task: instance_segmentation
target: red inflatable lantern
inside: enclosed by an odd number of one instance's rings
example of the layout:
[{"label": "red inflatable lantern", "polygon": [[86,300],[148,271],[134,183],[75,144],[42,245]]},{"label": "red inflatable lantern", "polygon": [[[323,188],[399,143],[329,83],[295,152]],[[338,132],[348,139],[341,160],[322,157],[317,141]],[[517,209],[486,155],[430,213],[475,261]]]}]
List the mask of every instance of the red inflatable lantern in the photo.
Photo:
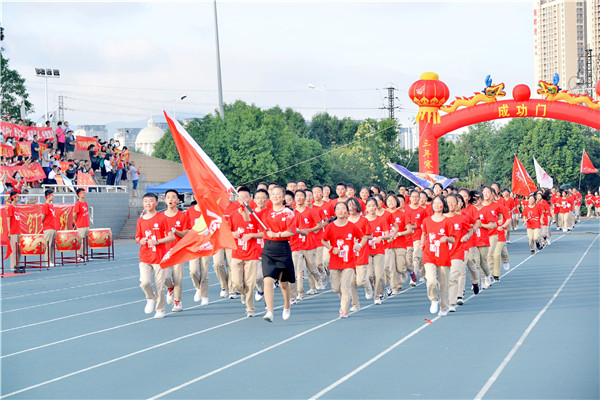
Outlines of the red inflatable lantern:
[{"label": "red inflatable lantern", "polygon": [[424,120],[436,124],[440,123],[439,109],[449,98],[450,93],[446,84],[439,80],[439,76],[432,72],[426,72],[421,75],[420,80],[412,84],[409,90],[409,95],[412,101],[419,106],[419,111],[416,117],[417,121]]}]

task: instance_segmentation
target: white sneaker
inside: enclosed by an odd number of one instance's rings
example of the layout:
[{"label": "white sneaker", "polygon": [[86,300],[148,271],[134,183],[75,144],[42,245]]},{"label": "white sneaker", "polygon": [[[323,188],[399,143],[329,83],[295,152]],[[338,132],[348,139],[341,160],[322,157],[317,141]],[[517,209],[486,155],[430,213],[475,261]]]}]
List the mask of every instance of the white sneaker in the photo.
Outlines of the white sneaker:
[{"label": "white sneaker", "polygon": [[369,300],[373,298],[373,292],[371,291],[366,291],[365,293],[365,297],[368,301]]},{"label": "white sneaker", "polygon": [[411,280],[410,282],[410,286],[412,287],[416,287],[416,282],[415,282]]},{"label": "white sneaker", "polygon": [[241,304],[244,305],[246,304],[246,299],[245,295],[241,295],[240,298],[241,296]]},{"label": "white sneaker", "polygon": [[249,311],[251,312],[247,312],[247,317],[250,318],[257,316],[255,315],[257,314],[253,311]]},{"label": "white sneaker", "polygon": [[360,309],[359,305],[358,307],[356,306],[352,306],[349,311],[351,312],[355,312],[360,310]]},{"label": "white sneaker", "polygon": [[174,301],[175,304],[172,309],[172,312],[181,312],[183,310],[182,306],[182,302],[180,301]]},{"label": "white sneaker", "polygon": [[419,280],[419,282],[425,282],[425,278],[424,277],[420,277]]},{"label": "white sneaker", "polygon": [[437,301],[432,301],[431,304],[430,309],[430,313],[432,314],[436,314],[438,312],[439,306],[439,302]]},{"label": "white sneaker", "polygon": [[464,303],[464,302],[463,298],[458,298],[457,300],[457,304],[459,305],[463,305]]},{"label": "white sneaker", "polygon": [[229,299],[236,299],[238,297],[237,293],[230,293],[229,295]]},{"label": "white sneaker", "polygon": [[201,298],[201,304],[199,305],[204,306],[209,304],[209,298],[207,297],[203,297],[205,298]]},{"label": "white sneaker", "polygon": [[381,299],[377,297],[376,299],[375,297],[374,304],[376,305],[380,305],[382,304],[382,300]]},{"label": "white sneaker", "polygon": [[294,299],[290,301],[290,304],[293,305],[297,305],[297,300]]},{"label": "white sneaker", "polygon": [[456,312],[456,306],[454,305],[450,305],[448,311],[451,312]]},{"label": "white sneaker", "polygon": [[489,288],[489,285],[487,277],[484,277],[482,280],[482,288],[485,289]]},{"label": "white sneaker", "polygon": [[150,314],[153,312],[155,305],[155,300],[151,299],[147,299],[147,302],[144,310],[145,314]]},{"label": "white sneaker", "polygon": [[391,293],[392,296],[394,296],[398,294],[398,290],[394,289],[393,289]]},{"label": "white sneaker", "polygon": [[547,241],[547,245],[550,245],[551,243],[551,238],[548,238]]},{"label": "white sneaker", "polygon": [[269,312],[268,312],[264,315],[263,319],[268,322],[273,322],[274,318],[274,317],[273,313]]},{"label": "white sneaker", "polygon": [[163,311],[156,311],[155,315],[154,316],[155,320],[156,319],[164,318],[165,316],[165,312]]},{"label": "white sneaker", "polygon": [[167,293],[166,300],[167,304],[173,304],[174,299],[173,298],[173,289],[167,289]]},{"label": "white sneaker", "polygon": [[264,294],[260,293],[262,292],[256,291],[255,294],[255,301],[257,302],[261,301],[264,295]]},{"label": "white sneaker", "polygon": [[199,302],[201,299],[201,291],[200,289],[196,289],[196,291],[194,297],[194,302]]},{"label": "white sneaker", "polygon": [[315,289],[311,289],[313,288],[309,289],[306,293],[308,295],[314,295],[318,293],[319,292]]},{"label": "white sneaker", "polygon": [[283,321],[284,320],[288,320],[289,319],[291,314],[291,310],[289,309],[285,309],[284,307],[282,314]]},{"label": "white sneaker", "polygon": [[223,289],[220,292],[220,297],[223,298],[227,297],[227,290]]},{"label": "white sneaker", "polygon": [[488,276],[487,279],[488,279],[488,283],[491,288],[492,284],[493,286],[494,280],[492,276]]},{"label": "white sneaker", "polygon": [[441,316],[446,316],[448,315],[448,311],[439,311],[438,315]]},{"label": "white sneaker", "polygon": [[303,301],[305,298],[303,294],[299,293],[298,293],[296,297],[296,300],[299,301]]},{"label": "white sneaker", "polygon": [[503,263],[502,265],[504,270],[507,271],[510,269],[510,264],[508,263]]}]

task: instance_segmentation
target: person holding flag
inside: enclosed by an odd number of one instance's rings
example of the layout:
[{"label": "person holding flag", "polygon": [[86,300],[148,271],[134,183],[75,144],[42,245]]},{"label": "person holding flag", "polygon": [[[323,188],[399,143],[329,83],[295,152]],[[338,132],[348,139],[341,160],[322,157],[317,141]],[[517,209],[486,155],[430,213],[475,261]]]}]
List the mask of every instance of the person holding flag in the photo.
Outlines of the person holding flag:
[{"label": "person holding flag", "polygon": [[[201,302],[201,306],[208,305],[209,303],[208,291],[209,287],[209,262],[210,256],[206,256],[189,259],[189,271],[192,282],[196,290],[194,297],[194,302]],[[198,203],[187,209],[186,214],[192,227],[202,223],[202,213],[198,204]]]}]

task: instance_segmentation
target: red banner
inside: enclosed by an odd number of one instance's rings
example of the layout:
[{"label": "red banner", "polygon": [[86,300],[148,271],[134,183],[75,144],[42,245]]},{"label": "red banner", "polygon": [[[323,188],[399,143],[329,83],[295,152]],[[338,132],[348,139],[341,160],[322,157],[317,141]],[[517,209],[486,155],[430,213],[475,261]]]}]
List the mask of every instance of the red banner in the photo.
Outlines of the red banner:
[{"label": "red banner", "polygon": [[0,145],[0,156],[5,157],[13,157],[14,155],[14,150],[12,146],[11,145],[1,144]]},{"label": "red banner", "polygon": [[64,161],[60,161],[60,169],[63,173],[67,171],[68,170],[70,165],[76,165],[72,162]]},{"label": "red banner", "polygon": [[[42,232],[42,208],[43,204],[37,204],[33,205],[17,205],[16,208],[20,218],[21,234],[36,234]],[[74,223],[74,218],[73,214],[74,204],[54,204],[55,212],[55,216],[60,230],[69,230],[73,229]],[[6,214],[7,206],[0,206],[0,212],[2,216],[1,232],[3,237],[8,230]]]},{"label": "red banner", "polygon": [[9,228],[8,223],[7,206],[0,206],[0,245],[5,246],[7,245],[8,241]]},{"label": "red banner", "polygon": [[38,140],[41,141],[48,139],[54,139],[54,134],[53,129],[49,127],[29,127],[21,126],[4,121],[0,121],[0,130],[5,137],[23,138],[32,142],[34,134],[38,136]]},{"label": "red banner", "polygon": [[94,144],[99,151],[100,148],[99,144],[96,138],[90,137],[81,136],[77,136],[76,139],[76,150],[81,151],[87,151],[89,146],[93,144]]},{"label": "red banner", "polygon": [[45,179],[46,175],[43,169],[39,163],[28,165],[14,166],[0,166],[0,176],[5,170],[12,177],[14,173],[18,171],[23,178],[24,178],[26,182],[32,182]]},{"label": "red banner", "polygon": [[31,155],[31,142],[25,141],[21,141],[16,143],[16,145],[17,155],[21,155],[27,158],[32,156]]},{"label": "red banner", "polygon": [[91,174],[87,173],[78,172],[77,175],[77,185],[96,185]]}]

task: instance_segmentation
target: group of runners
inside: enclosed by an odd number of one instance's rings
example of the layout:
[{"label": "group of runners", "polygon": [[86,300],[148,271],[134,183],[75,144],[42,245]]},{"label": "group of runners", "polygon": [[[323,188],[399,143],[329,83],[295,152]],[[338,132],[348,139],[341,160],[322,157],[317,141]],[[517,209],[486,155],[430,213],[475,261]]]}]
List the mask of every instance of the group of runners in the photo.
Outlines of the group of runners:
[{"label": "group of runners", "polygon": [[[480,190],[444,188],[438,182],[430,189],[399,187],[397,192],[385,192],[376,185],[357,189],[352,185],[338,183],[335,187],[316,185],[309,189],[304,181],[288,182],[285,189],[275,183],[259,183],[253,195],[247,186],[237,187],[237,200],[228,205],[224,216],[236,242],[236,249],[221,249],[211,259],[221,286],[220,298],[240,298],[248,318],[256,316],[256,304],[264,298],[266,311],[263,318],[272,323],[274,319],[274,289],[280,287],[284,301],[282,319],[289,320],[292,306],[329,287],[340,296],[339,317],[343,318],[360,309],[359,287],[366,298],[379,305],[402,290],[425,281],[432,314],[444,316],[463,305],[468,275],[474,295],[500,281],[501,268],[510,269],[507,245],[510,241],[510,231],[516,229],[520,221],[526,226],[531,254],[551,244],[551,225],[555,222],[558,230],[571,231],[579,218],[582,197],[577,190],[544,189],[521,198],[495,183]],[[184,264],[162,270],[159,265],[162,256],[182,238],[201,215],[198,206],[192,206],[185,212],[178,210],[179,192],[169,189],[165,194],[167,209],[162,215],[155,210],[159,196],[148,192],[143,199],[145,212],[138,221],[136,239],[140,244],[140,285],[147,298],[145,312],[157,318],[165,317],[166,304],[173,304],[172,312],[182,311],[182,285]],[[190,274],[195,290],[194,301],[209,305],[208,284],[209,256],[190,261]],[[330,199],[334,190],[338,198]]]}]

